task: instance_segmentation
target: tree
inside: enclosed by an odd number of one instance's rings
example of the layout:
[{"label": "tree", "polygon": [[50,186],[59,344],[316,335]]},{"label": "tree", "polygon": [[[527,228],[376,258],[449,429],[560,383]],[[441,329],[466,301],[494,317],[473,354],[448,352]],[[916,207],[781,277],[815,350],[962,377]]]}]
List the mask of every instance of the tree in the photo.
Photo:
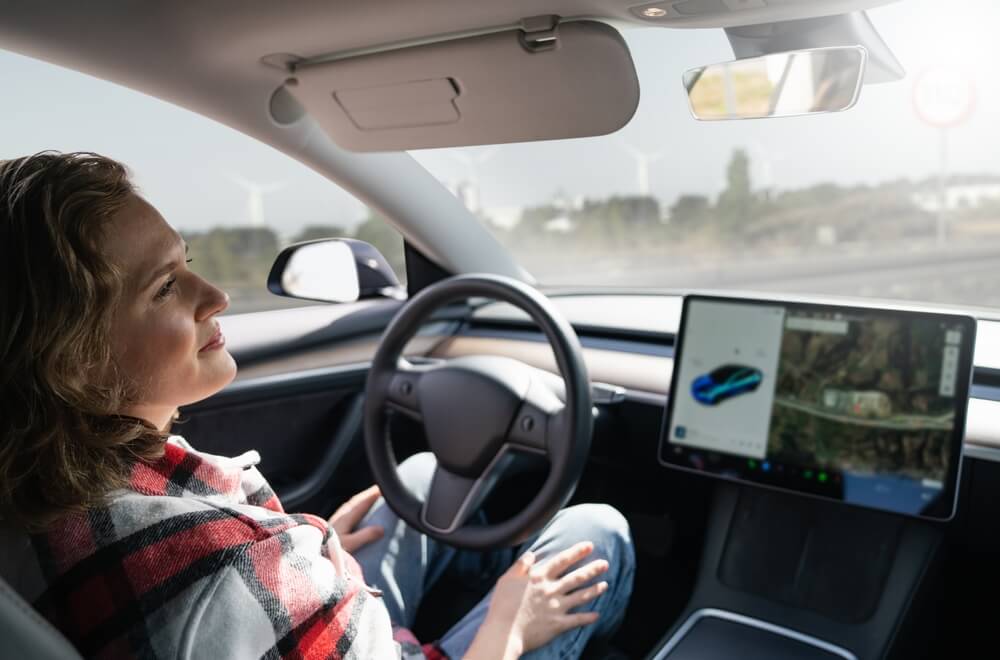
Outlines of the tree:
[{"label": "tree", "polygon": [[268,227],[216,227],[204,233],[182,234],[189,246],[193,269],[211,281],[226,285],[237,284],[241,285],[262,286],[279,249],[278,236]]},{"label": "tree", "polygon": [[660,208],[658,200],[649,196],[613,196],[605,200],[587,200],[581,210],[572,215],[577,224],[580,238],[598,245],[622,246],[629,243],[636,243],[646,240],[660,228]]},{"label": "tree", "polygon": [[748,154],[742,149],[735,149],[733,153],[729,164],[727,167],[727,189],[731,194],[744,196],[748,198],[751,194],[750,164]]},{"label": "tree", "polygon": [[553,238],[546,229],[547,224],[557,218],[566,216],[567,212],[553,204],[544,204],[537,206],[524,208],[521,212],[519,221],[510,231],[503,234],[498,234],[498,238],[517,247],[530,247],[534,249],[549,242]]},{"label": "tree", "polygon": [[343,227],[336,225],[310,225],[303,228],[292,240],[293,243],[326,238],[338,238],[348,236],[348,232]]},{"label": "tree", "polygon": [[373,210],[369,210],[369,216],[356,228],[354,238],[371,244],[384,256],[397,275],[402,281],[405,277],[405,267],[404,244],[401,235],[380,215]]},{"label": "tree", "polygon": [[536,235],[544,232],[545,224],[558,217],[565,215],[565,211],[552,204],[546,204],[538,206],[524,208],[521,212],[520,219],[516,226],[518,232],[527,235]]},{"label": "tree", "polygon": [[671,225],[681,228],[698,227],[709,218],[711,211],[709,199],[705,196],[701,195],[686,194],[680,196],[674,204],[669,208],[669,221]]},{"label": "tree", "polygon": [[608,207],[617,211],[612,213],[620,216],[624,222],[629,235],[633,237],[658,228],[661,222],[661,213],[659,201],[651,196],[628,195],[626,196],[614,196],[608,200]]},{"label": "tree", "polygon": [[752,219],[755,201],[751,187],[750,168],[749,158],[743,149],[735,149],[726,170],[727,188],[720,194],[717,205],[718,213],[723,230],[729,233],[741,233]]}]

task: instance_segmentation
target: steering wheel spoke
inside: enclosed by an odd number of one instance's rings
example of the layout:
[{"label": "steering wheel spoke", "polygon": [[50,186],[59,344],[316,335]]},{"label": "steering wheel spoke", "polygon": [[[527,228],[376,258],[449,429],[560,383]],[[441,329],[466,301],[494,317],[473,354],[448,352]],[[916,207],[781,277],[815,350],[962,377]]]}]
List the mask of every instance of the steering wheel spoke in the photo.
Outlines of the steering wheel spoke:
[{"label": "steering wheel spoke", "polygon": [[389,408],[419,422],[423,422],[424,415],[420,405],[420,382],[425,375],[437,368],[437,364],[416,365],[400,357],[396,368],[391,375],[388,389],[386,393],[386,403]]},{"label": "steering wheel spoke", "polygon": [[544,379],[533,378],[510,428],[507,439],[513,449],[549,455],[559,441],[559,437],[564,434],[562,415],[565,409],[565,404],[559,394]]},{"label": "steering wheel spoke", "polygon": [[435,469],[429,492],[421,510],[421,516],[424,524],[440,534],[448,535],[466,523],[501,479],[504,472],[512,457],[502,451],[478,477],[469,477],[458,475],[439,465]]}]

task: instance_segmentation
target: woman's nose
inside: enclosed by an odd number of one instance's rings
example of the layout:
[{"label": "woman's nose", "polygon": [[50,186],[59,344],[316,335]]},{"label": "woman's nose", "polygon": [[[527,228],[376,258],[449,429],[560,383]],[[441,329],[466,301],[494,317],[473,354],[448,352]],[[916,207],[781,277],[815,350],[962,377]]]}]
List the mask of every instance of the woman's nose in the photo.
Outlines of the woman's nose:
[{"label": "woman's nose", "polygon": [[199,321],[221,313],[227,309],[229,305],[230,298],[228,294],[220,289],[205,281],[205,286],[196,316]]}]

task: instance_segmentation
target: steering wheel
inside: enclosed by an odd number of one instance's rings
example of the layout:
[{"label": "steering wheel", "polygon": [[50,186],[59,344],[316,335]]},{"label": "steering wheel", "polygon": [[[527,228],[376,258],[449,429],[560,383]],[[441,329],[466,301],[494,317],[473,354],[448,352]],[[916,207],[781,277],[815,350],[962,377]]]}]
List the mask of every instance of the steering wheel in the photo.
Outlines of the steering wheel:
[{"label": "steering wheel", "polygon": [[[420,291],[403,306],[384,332],[368,375],[364,413],[365,447],[374,476],[388,505],[413,528],[453,546],[477,550],[519,543],[543,526],[569,500],[582,473],[590,447],[593,421],[590,385],[579,341],[570,325],[538,290],[511,278],[492,275],[462,275],[443,280]],[[403,348],[430,315],[445,304],[480,296],[507,302],[523,310],[540,326],[552,348],[565,385],[563,393],[529,366],[514,359],[496,356],[469,356],[450,359],[438,364],[413,364],[402,358]],[[468,524],[470,517],[510,468],[519,452],[544,456],[551,465],[545,483],[523,510],[504,522],[481,525]],[[426,500],[417,499],[402,483],[388,433],[388,411],[400,412],[422,424],[437,464]]]}]

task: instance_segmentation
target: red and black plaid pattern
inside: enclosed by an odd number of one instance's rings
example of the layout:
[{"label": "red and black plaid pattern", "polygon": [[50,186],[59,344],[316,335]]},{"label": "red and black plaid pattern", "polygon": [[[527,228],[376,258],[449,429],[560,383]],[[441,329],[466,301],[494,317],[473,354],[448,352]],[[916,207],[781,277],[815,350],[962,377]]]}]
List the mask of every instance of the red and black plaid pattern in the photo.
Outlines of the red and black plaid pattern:
[{"label": "red and black plaid pattern", "polygon": [[[10,581],[87,657],[115,658],[134,657],[400,658],[425,658],[424,651],[408,631],[393,631],[384,607],[365,585],[358,562],[340,548],[339,541],[324,519],[306,514],[287,515],[254,464],[260,458],[253,452],[231,459],[196,453],[175,435],[159,462],[135,464],[129,488],[113,494],[106,506],[64,518],[46,533],[29,538],[34,557],[24,560],[20,579]],[[428,656],[441,656],[429,647]]]}]

